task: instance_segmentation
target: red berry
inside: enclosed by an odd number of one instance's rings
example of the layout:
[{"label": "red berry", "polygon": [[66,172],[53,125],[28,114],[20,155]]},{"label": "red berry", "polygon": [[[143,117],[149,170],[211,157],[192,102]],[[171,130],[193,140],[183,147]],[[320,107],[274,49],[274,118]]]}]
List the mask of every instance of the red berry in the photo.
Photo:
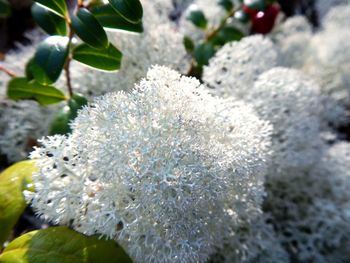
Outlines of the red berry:
[{"label": "red berry", "polygon": [[257,33],[266,34],[270,32],[273,28],[277,17],[280,10],[280,8],[278,4],[275,4],[268,6],[265,11],[261,11],[257,13],[256,14],[252,19],[252,32]]}]

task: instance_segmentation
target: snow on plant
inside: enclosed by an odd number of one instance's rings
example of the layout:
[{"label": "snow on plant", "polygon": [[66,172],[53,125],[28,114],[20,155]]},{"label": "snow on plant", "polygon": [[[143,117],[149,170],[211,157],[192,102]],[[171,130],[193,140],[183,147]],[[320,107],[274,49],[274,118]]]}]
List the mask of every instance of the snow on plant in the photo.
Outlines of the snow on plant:
[{"label": "snow on plant", "polygon": [[249,217],[251,212],[258,209],[262,201],[265,161],[268,153],[270,128],[268,124],[258,119],[250,108],[241,103],[219,99],[208,94],[197,80],[181,76],[176,72],[164,67],[153,67],[132,93],[112,93],[99,98],[90,106],[82,109],[72,125],[74,132],[70,135],[49,137],[41,141],[43,147],[35,149],[30,158],[37,160],[40,171],[32,176],[36,190],[31,203],[38,213],[55,223],[71,225],[74,229],[85,234],[99,234],[115,239],[124,246],[131,256],[138,262],[202,262],[221,245],[226,234],[240,217]]}]

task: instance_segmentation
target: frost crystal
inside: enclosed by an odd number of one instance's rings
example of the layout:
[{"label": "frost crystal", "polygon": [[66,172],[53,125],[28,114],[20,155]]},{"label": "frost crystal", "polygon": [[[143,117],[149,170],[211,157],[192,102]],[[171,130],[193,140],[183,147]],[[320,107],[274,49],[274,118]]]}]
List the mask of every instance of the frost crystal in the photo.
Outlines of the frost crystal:
[{"label": "frost crystal", "polygon": [[204,67],[203,78],[204,82],[211,88],[213,88],[215,93],[225,97],[234,96],[240,98],[244,97],[248,89],[252,86],[254,82],[261,73],[274,67],[277,63],[277,53],[271,41],[268,39],[260,35],[247,37],[238,42],[229,43],[222,47],[209,62],[209,66]]},{"label": "frost crystal", "polygon": [[91,105],[83,109],[72,124],[73,133],[67,137],[57,136],[42,140],[43,147],[35,150],[30,157],[37,160],[40,171],[33,175],[36,191],[32,200],[33,207],[41,214],[55,223],[71,225],[75,230],[89,235],[97,233],[115,239],[123,245],[136,262],[204,262],[216,247],[220,247],[229,228],[236,225],[240,218],[249,218],[262,202],[265,161],[268,152],[270,127],[266,122],[259,120],[250,108],[238,102],[216,98],[209,95],[196,79],[184,77],[166,67],[154,67],[131,93],[112,93],[99,98]]}]

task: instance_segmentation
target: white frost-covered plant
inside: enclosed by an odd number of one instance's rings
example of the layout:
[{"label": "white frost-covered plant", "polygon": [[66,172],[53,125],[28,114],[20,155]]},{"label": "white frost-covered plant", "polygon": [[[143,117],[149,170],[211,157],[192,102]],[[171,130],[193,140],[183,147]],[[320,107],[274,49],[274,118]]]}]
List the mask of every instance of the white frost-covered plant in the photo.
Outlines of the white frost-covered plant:
[{"label": "white frost-covered plant", "polygon": [[284,170],[277,176],[267,182],[267,190],[268,194],[265,204],[266,209],[271,212],[275,228],[283,245],[289,252],[293,261],[298,262],[317,262],[324,263],[333,262],[338,263],[347,262],[350,256],[349,250],[350,236],[350,196],[349,192],[350,184],[350,145],[344,142],[340,142],[329,148],[324,155],[312,168],[303,170],[295,171]]},{"label": "white frost-covered plant", "polygon": [[233,101],[227,101],[210,96],[196,79],[185,77],[167,68],[158,66],[151,69],[132,93],[111,93],[99,98],[91,105],[81,110],[72,125],[73,131],[71,135],[49,137],[41,141],[43,146],[32,153],[30,157],[37,160],[39,172],[33,175],[36,192],[32,197],[32,205],[39,214],[55,223],[71,225],[75,230],[89,235],[98,234],[117,240],[137,262],[204,262],[216,247],[220,247],[229,227],[233,226],[239,217],[249,217],[249,211],[258,209],[262,200],[265,160],[268,151],[270,126],[265,121],[260,121],[249,107]]},{"label": "white frost-covered plant", "polygon": [[260,35],[256,35],[244,38],[241,41],[229,43],[225,45],[216,53],[214,57],[209,60],[209,65],[204,67],[203,76],[203,81],[211,88],[213,88],[213,93],[217,94],[223,97],[228,97],[232,96],[240,98],[244,98],[246,94],[260,74],[276,66],[278,59],[278,55],[271,40]]}]

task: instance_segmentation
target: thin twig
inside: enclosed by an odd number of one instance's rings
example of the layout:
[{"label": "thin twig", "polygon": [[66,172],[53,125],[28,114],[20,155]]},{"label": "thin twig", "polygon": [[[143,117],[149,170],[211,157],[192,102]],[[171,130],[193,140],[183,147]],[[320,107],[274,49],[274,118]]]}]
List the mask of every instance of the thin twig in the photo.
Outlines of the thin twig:
[{"label": "thin twig", "polygon": [[[66,63],[64,67],[66,77],[66,81],[69,95],[71,98],[73,95],[73,90],[71,82],[70,69],[70,63],[72,59],[71,56],[68,56]],[[73,35],[74,37],[74,32],[71,26],[71,24],[69,24],[69,36],[68,49],[69,49],[72,41]]]},{"label": "thin twig", "polygon": [[8,75],[13,78],[17,76],[16,73],[15,73],[12,71],[0,65],[0,71],[2,71]]}]

